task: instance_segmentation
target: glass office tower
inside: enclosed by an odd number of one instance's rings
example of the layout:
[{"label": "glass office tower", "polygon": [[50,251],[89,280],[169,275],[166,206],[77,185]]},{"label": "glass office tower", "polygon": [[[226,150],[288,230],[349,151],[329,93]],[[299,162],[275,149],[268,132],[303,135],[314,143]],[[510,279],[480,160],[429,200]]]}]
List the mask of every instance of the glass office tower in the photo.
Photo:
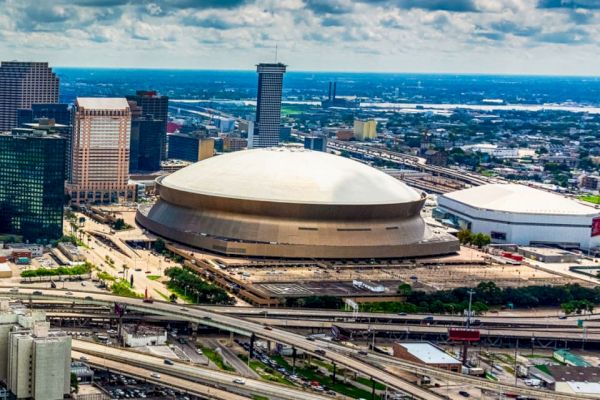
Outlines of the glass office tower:
[{"label": "glass office tower", "polygon": [[64,166],[66,140],[58,135],[32,129],[15,129],[14,132],[0,133],[0,232],[24,236],[23,239],[32,243],[45,243],[60,238],[63,233],[63,211],[65,170]]}]

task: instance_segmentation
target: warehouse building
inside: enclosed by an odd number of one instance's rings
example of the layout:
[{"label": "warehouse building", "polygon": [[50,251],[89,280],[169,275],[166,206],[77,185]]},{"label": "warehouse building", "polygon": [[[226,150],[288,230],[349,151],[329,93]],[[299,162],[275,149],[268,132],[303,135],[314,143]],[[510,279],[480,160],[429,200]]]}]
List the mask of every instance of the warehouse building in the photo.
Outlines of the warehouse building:
[{"label": "warehouse building", "polygon": [[404,360],[416,362],[429,366],[454,372],[461,372],[462,363],[438,347],[428,342],[408,342],[406,343],[393,343],[393,356]]}]

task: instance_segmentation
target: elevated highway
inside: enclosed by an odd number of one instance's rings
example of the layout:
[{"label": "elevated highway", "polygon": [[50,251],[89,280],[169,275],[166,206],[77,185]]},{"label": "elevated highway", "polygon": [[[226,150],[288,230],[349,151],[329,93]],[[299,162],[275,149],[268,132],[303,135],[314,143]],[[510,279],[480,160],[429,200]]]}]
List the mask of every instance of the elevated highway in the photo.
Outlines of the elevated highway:
[{"label": "elevated highway", "polygon": [[[145,303],[140,299],[120,297],[115,295],[86,292],[74,292],[68,298],[72,303],[92,304],[110,306],[118,302],[130,310],[155,315],[172,316],[181,317],[188,321],[221,329],[245,336],[254,336],[265,340],[289,345],[319,358],[325,359],[340,366],[373,378],[392,389],[407,393],[418,399],[437,400],[441,397],[397,376],[389,367],[393,366],[407,372],[420,374],[447,380],[461,384],[466,384],[499,392],[531,396],[542,399],[557,400],[586,399],[585,396],[565,394],[509,385],[445,371],[415,363],[391,358],[370,353],[367,357],[360,355],[354,350],[338,344],[328,342],[312,341],[303,336],[275,328],[268,328],[258,323],[205,310],[205,309],[155,301],[152,305]],[[0,289],[0,296],[24,299],[47,300],[64,300],[67,292],[60,290],[45,290],[44,294],[33,295],[34,289],[21,288],[18,293]]]},{"label": "elevated highway", "polygon": [[373,378],[392,389],[409,394],[418,399],[429,400],[437,400],[441,397],[378,367],[372,365],[336,352],[324,352],[318,343],[308,340],[303,336],[277,329],[266,329],[263,325],[238,318],[205,311],[200,309],[156,301],[152,304],[143,303],[142,299],[130,298],[112,295],[77,291],[66,297],[66,291],[58,290],[45,290],[43,294],[33,294],[34,289],[20,288],[18,293],[0,290],[0,296],[5,296],[24,299],[41,299],[58,300],[68,298],[72,303],[94,304],[108,306],[118,303],[126,306],[128,310],[156,315],[181,317],[188,321],[228,331],[243,336],[254,336],[271,342],[286,344],[304,351],[316,357],[326,359],[350,370],[355,371]]},{"label": "elevated highway", "polygon": [[190,381],[186,378],[182,378],[171,375],[163,375],[159,378],[152,377],[146,368],[134,366],[127,362],[113,360],[76,351],[72,351],[72,358],[79,359],[83,356],[87,357],[86,363],[96,368],[119,372],[125,375],[159,385],[163,385],[177,389],[203,398],[207,398],[217,400],[248,400],[249,397],[231,393],[224,390],[218,389]]},{"label": "elevated highway", "polygon": [[[146,371],[153,371],[162,374],[186,379],[204,386],[202,390],[213,389],[226,390],[226,392],[251,397],[255,395],[267,395],[270,399],[285,400],[324,400],[331,399],[331,397],[323,395],[281,384],[255,379],[243,378],[244,384],[233,382],[237,378],[242,378],[241,376],[233,373],[195,366],[175,361],[172,366],[165,364],[162,358],[130,350],[114,348],[80,340],[72,340],[73,355],[77,358],[84,356],[89,360],[92,355],[95,361],[100,362],[107,360],[114,361],[118,363],[142,368]],[[149,372],[145,373],[144,379],[151,377]]]},{"label": "elevated highway", "polygon": [[328,142],[328,147],[334,150],[352,152],[364,155],[375,157],[400,164],[408,168],[429,173],[435,176],[441,176],[465,183],[474,186],[478,186],[490,183],[498,182],[498,180],[481,176],[477,174],[426,164],[423,158],[415,156],[392,151],[372,146],[361,145],[355,143],[332,140]]}]

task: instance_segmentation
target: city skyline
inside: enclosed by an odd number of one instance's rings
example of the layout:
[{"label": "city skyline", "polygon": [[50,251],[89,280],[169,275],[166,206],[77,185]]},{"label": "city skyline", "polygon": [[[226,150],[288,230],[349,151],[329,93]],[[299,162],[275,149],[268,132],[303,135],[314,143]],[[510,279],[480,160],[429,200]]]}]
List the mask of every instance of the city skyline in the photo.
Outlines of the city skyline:
[{"label": "city skyline", "polygon": [[258,62],[275,61],[275,46],[280,59],[297,71],[349,71],[566,75],[600,75],[597,59],[599,30],[597,21],[600,2],[592,0],[506,0],[498,1],[476,0],[399,0],[357,1],[290,0],[278,2],[267,0],[196,1],[160,0],[142,5],[126,0],[70,1],[58,0],[34,6],[32,2],[3,1],[5,13],[0,19],[0,49],[7,59],[44,59],[54,66],[77,67],[136,67],[174,69],[245,69]]}]

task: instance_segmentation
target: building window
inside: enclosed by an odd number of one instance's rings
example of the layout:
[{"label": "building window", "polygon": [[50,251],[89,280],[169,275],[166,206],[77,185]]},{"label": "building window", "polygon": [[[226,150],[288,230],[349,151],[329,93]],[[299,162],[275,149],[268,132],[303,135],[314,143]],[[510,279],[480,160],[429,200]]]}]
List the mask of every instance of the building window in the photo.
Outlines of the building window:
[{"label": "building window", "polygon": [[499,232],[491,231],[490,236],[492,240],[500,240],[505,241],[506,239],[506,233],[502,232]]}]

